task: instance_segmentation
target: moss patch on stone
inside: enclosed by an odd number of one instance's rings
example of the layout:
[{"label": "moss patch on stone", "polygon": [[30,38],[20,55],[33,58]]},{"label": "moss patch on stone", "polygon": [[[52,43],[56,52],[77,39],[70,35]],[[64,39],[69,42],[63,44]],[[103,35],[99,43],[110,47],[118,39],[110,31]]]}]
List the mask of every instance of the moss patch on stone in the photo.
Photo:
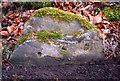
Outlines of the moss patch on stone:
[{"label": "moss patch on stone", "polygon": [[30,35],[32,33],[28,32],[30,33],[27,33],[20,37],[20,38],[17,42],[18,44],[22,44]]},{"label": "moss patch on stone", "polygon": [[42,41],[42,42],[46,42],[49,43],[49,40],[52,39],[56,39],[64,37],[63,36],[63,35],[55,31],[47,32],[49,31],[44,30],[43,31],[37,32],[36,31],[37,39],[38,39]]},{"label": "moss patch on stone", "polygon": [[61,38],[63,37],[63,35],[55,31],[51,31],[51,32],[44,30],[41,31],[37,32],[32,32],[32,31],[25,34],[21,37],[20,38],[17,42],[19,43],[17,44],[22,44],[23,42],[29,38],[34,40],[34,39],[44,42],[48,43],[51,41],[49,40]]},{"label": "moss patch on stone", "polygon": [[93,29],[94,27],[94,25],[90,23],[89,22],[86,18],[82,18],[80,15],[69,12],[64,11],[57,8],[47,7],[46,8],[42,8],[37,10],[33,13],[33,16],[41,17],[44,16],[49,16],[53,18],[54,19],[59,19],[61,21],[65,21],[69,22],[73,20],[79,20],[80,25],[84,27],[85,29],[90,30],[88,29]]}]

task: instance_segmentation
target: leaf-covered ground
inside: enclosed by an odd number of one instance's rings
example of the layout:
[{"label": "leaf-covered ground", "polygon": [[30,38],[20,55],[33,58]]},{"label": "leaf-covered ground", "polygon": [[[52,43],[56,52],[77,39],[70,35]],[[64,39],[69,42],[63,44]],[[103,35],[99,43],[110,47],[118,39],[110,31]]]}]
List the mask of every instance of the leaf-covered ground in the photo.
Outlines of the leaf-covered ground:
[{"label": "leaf-covered ground", "polygon": [[[72,12],[76,14],[78,14],[84,18],[86,18],[99,29],[101,33],[101,37],[103,40],[104,45],[106,49],[105,50],[106,58],[115,58],[119,60],[120,52],[120,14],[120,2],[106,2],[108,3],[102,2],[58,2],[55,0],[55,2],[38,3],[30,2],[24,2],[26,3],[21,2],[17,3],[9,2],[2,2],[1,6],[2,10],[2,15],[1,13],[2,18],[0,19],[2,27],[0,30],[0,36],[2,39],[2,45],[4,48],[3,53],[2,51],[3,57],[3,65],[6,68],[4,72],[5,72],[8,67],[12,65],[9,65],[10,52],[11,53],[14,49],[14,47],[18,40],[22,34],[22,30],[23,32],[25,22],[30,18],[32,13],[36,10],[43,7],[53,7],[58,8],[64,10],[68,12]],[[119,74],[119,69],[116,69],[118,72]],[[119,68],[118,66],[117,68]]]},{"label": "leaf-covered ground", "polygon": [[100,29],[101,33],[101,38],[102,36],[103,40],[106,50],[105,48],[105,52],[107,57],[108,58],[112,56],[113,57],[118,57],[119,55],[119,49],[120,39],[119,22],[120,12],[119,7],[120,3],[119,2],[113,3],[114,2],[109,3],[101,2],[58,2],[54,1],[56,2],[44,2],[46,3],[40,2],[21,2],[19,3],[3,2],[1,7],[3,12],[2,14],[3,16],[1,20],[2,24],[2,28],[3,27],[0,31],[1,31],[0,34],[4,40],[3,41],[3,45],[6,44],[11,47],[11,44],[13,47],[11,48],[14,48],[14,46],[19,38],[22,34],[22,31],[24,27],[24,23],[29,19],[31,15],[34,11],[35,10],[44,7],[50,7],[50,6],[54,7],[59,8],[68,12],[72,12],[76,14],[78,14],[84,18],[86,18],[99,29]]}]

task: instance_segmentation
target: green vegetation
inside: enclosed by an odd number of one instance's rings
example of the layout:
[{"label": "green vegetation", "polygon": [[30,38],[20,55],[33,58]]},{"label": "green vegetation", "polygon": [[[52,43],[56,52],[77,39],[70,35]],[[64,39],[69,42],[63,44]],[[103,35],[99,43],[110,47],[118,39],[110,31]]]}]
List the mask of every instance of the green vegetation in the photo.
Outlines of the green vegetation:
[{"label": "green vegetation", "polygon": [[24,6],[26,8],[27,7],[35,9],[37,9],[45,7],[51,7],[52,6],[52,2],[30,2],[25,1],[21,2],[17,3],[19,2],[12,2],[15,4],[20,6]]},{"label": "green vegetation", "polygon": [[63,37],[62,34],[59,33],[54,31],[49,32],[45,30],[38,32],[36,32],[37,38],[38,39],[43,42],[45,42],[49,43],[49,40],[52,39],[62,38]]},{"label": "green vegetation", "polygon": [[52,2],[30,2],[31,5],[36,9],[42,8],[45,7],[51,7],[52,6]]},{"label": "green vegetation", "polygon": [[[40,41],[48,43],[51,41],[49,40],[60,38],[64,37],[63,36],[63,35],[55,31],[47,32],[49,31],[44,30],[43,31],[37,32],[32,32],[32,31],[25,34],[18,40],[18,44],[22,44],[24,41],[30,37],[32,39],[40,40]],[[32,35],[33,34],[35,35]],[[36,37],[36,38],[35,39],[35,37]]]},{"label": "green vegetation", "polygon": [[77,14],[76,14],[69,12],[64,11],[57,8],[47,7],[46,8],[42,8],[37,10],[33,13],[33,16],[39,16],[37,17],[45,16],[49,16],[55,19],[59,19],[61,21],[65,21],[69,22],[76,19],[77,20],[79,21],[80,25],[84,27],[84,28],[88,30],[94,28],[94,25],[89,23],[89,21],[87,19],[83,18]]},{"label": "green vegetation", "polygon": [[31,33],[30,32],[25,34],[17,41],[19,43],[17,44],[22,44],[30,35]]},{"label": "green vegetation", "polygon": [[120,7],[111,7],[113,8],[109,7],[105,7],[103,10],[104,15],[109,19],[112,21],[116,21],[120,23]]}]

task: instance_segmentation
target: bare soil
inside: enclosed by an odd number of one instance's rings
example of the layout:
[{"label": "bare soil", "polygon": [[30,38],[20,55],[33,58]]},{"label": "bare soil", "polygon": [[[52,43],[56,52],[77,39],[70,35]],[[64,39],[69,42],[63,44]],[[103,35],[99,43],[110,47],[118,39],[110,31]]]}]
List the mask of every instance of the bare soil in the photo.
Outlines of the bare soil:
[{"label": "bare soil", "polygon": [[73,79],[82,80],[96,80],[94,81],[101,80],[112,80],[119,81],[120,79],[120,60],[111,59],[107,60],[103,59],[100,59],[96,61],[91,61],[86,63],[82,63],[78,61],[78,60],[74,62],[70,61],[63,62],[63,59],[58,59],[60,60],[55,60],[59,62],[58,64],[54,63],[55,59],[52,63],[52,61],[48,64],[41,63],[39,64],[31,64],[25,65],[21,63],[15,64],[15,63],[11,65],[14,65],[6,69],[6,65],[5,67],[3,63],[3,80],[4,81],[8,81],[10,79],[15,79],[19,81],[34,80],[43,81],[53,79],[50,81],[60,81],[64,79],[65,81]]}]

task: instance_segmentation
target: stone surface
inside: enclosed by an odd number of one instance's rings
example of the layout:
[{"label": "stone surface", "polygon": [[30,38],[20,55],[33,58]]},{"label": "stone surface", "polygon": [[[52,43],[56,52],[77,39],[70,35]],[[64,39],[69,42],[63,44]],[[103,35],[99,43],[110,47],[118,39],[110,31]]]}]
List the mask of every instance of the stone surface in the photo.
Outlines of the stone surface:
[{"label": "stone surface", "polygon": [[77,20],[74,20],[69,23],[68,22],[60,21],[59,22],[56,20],[49,18],[51,17],[46,16],[44,17],[32,17],[29,22],[25,24],[25,27],[24,32],[27,31],[32,30],[36,32],[37,31],[45,30],[50,31],[57,31],[63,34],[71,34],[75,32],[76,31],[84,32],[84,28],[82,28]]},{"label": "stone surface", "polygon": [[[49,31],[56,31],[66,36],[62,37],[64,38],[55,39],[51,41],[48,43],[42,42],[34,39],[30,40],[26,40],[23,44],[19,45],[14,51],[10,60],[10,61],[15,63],[16,62],[27,64],[36,63],[40,63],[44,64],[45,62],[47,65],[47,61],[52,61],[51,63],[55,62],[55,59],[63,58],[69,60],[74,60],[74,61],[78,59],[82,61],[80,62],[86,62],[92,60],[99,59],[97,58],[102,58],[104,57],[103,50],[104,49],[103,47],[102,40],[101,40],[97,31],[93,29],[89,30],[84,29],[84,27],[81,27],[78,21],[76,20],[74,20],[68,23],[68,22],[63,21],[57,22],[59,21],[53,21],[55,20],[49,17],[32,17],[25,25],[24,33],[26,33],[31,30],[35,32],[38,31],[44,30]],[[75,36],[72,35],[76,32],[80,32],[81,33]],[[48,57],[51,59],[46,59],[46,57]],[[44,58],[44,63],[43,61]]]}]

